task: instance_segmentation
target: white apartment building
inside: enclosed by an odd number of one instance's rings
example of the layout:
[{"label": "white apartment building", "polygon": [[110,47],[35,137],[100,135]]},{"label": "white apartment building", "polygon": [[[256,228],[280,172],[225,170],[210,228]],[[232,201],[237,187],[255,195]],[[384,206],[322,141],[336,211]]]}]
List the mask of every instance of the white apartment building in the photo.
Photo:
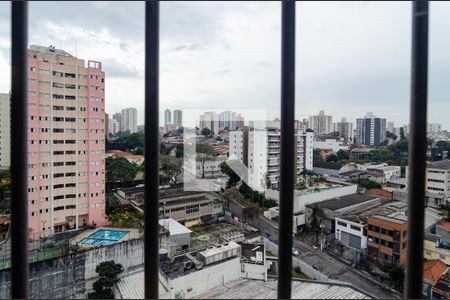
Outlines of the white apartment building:
[{"label": "white apartment building", "polygon": [[230,131],[229,140],[229,157],[232,159],[237,159],[241,161],[242,163],[244,160],[244,145],[243,130],[238,130],[236,131]]},{"label": "white apartment building", "polygon": [[[244,157],[246,147],[248,150],[248,184],[254,189],[262,191],[269,185],[272,187],[278,186],[280,175],[280,161],[279,157],[280,145],[280,121],[271,121],[262,123],[250,122],[248,134],[248,141],[246,144],[244,136],[240,131],[230,131],[230,156],[234,156],[238,158]],[[314,134],[310,132],[297,131],[296,135],[297,143],[297,175],[299,176],[304,169],[313,170],[313,138]],[[242,163],[245,160],[241,159]]]},{"label": "white apartment building", "polygon": [[217,135],[219,131],[219,116],[220,115],[215,112],[206,112],[202,115],[200,115],[200,122],[199,126],[200,130],[206,128],[210,129],[213,134]]},{"label": "white apartment building", "polygon": [[434,193],[443,194],[448,197],[450,196],[450,160],[441,160],[443,161],[428,162],[427,167],[426,175],[427,179],[426,186],[428,192]]},{"label": "white apartment building", "polygon": [[324,111],[322,109],[320,112],[319,110],[319,115],[311,116],[309,118],[309,128],[313,130],[315,134],[328,134],[332,132],[332,116],[325,115]]},{"label": "white apartment building", "polygon": [[427,124],[428,129],[427,131],[428,133],[437,134],[441,132],[442,130],[442,125],[438,123],[429,123],[431,124]]},{"label": "white apartment building", "polygon": [[387,181],[400,179],[401,175],[401,167],[399,166],[377,166],[375,167],[370,167],[366,169],[369,174],[371,175],[371,179],[381,184],[385,184]]},{"label": "white apartment building", "polygon": [[126,109],[122,109],[121,114],[120,131],[122,132],[129,131],[129,133],[136,133],[137,131],[137,109],[135,108],[124,108]]},{"label": "white apartment building", "polygon": [[0,93],[0,167],[9,167],[10,165],[11,154],[10,151],[10,137],[11,133],[10,128],[10,95],[5,93]]},{"label": "white apartment building", "polygon": [[338,132],[340,137],[343,138],[345,143],[350,145],[353,141],[354,134],[353,133],[354,129],[353,127],[353,123],[347,121],[347,118],[342,118],[340,122],[333,123],[333,132]]},{"label": "white apartment building", "polygon": [[173,113],[173,124],[176,129],[178,129],[182,127],[182,111],[180,110],[174,110]]},{"label": "white apartment building", "polygon": [[344,138],[335,137],[337,138],[326,137],[315,135],[314,138],[314,148],[317,149],[326,150],[330,150],[334,153],[338,152],[340,150],[346,151],[349,150],[349,146],[344,142]]},{"label": "white apartment building", "polygon": [[120,130],[120,125],[118,121],[116,119],[110,118],[108,122],[108,134],[112,134],[113,135],[117,134]]},{"label": "white apartment building", "polygon": [[168,109],[167,108],[164,112],[164,124],[172,124],[172,114],[170,110]]}]

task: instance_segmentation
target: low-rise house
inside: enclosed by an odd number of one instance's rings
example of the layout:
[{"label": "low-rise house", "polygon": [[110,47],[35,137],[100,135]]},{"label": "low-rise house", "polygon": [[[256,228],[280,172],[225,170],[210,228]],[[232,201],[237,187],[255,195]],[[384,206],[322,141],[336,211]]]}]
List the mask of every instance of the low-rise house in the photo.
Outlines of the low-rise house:
[{"label": "low-rise house", "polygon": [[401,167],[399,166],[379,166],[377,167],[373,167],[367,168],[367,173],[368,171],[369,178],[381,184],[385,184],[387,181],[399,179],[401,175]]},{"label": "low-rise house", "polygon": [[119,150],[108,150],[106,153],[106,157],[116,157],[114,158],[121,157],[126,159],[131,163],[135,163],[133,164],[141,165],[144,161],[144,156],[142,155],[135,155],[131,153],[126,152]]},{"label": "low-rise house", "polygon": [[379,206],[382,202],[380,198],[372,195],[362,194],[356,193],[350,195],[339,197],[320,202],[316,204],[310,204],[306,205],[306,222],[309,226],[313,221],[313,211],[315,205],[319,205],[323,212],[322,223],[324,226],[324,233],[334,233],[336,225],[335,224],[335,219],[350,213],[351,212],[353,213],[358,210],[364,210],[370,207]]},{"label": "low-rise house", "polygon": [[439,259],[433,259],[431,260],[425,260],[423,267],[423,281],[422,294],[429,299],[436,299],[442,298],[447,299],[450,291],[450,285],[446,284],[442,290],[442,283],[441,279],[445,279],[446,275],[448,276],[449,271],[449,267]]}]

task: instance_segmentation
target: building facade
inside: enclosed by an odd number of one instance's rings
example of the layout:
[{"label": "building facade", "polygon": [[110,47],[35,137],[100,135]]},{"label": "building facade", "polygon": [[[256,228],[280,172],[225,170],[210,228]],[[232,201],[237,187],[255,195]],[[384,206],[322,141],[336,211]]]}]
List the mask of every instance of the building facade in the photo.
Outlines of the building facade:
[{"label": "building facade", "polygon": [[443,161],[428,162],[427,166],[426,175],[427,180],[426,183],[426,187],[427,191],[433,193],[442,194],[449,198],[450,194],[450,160],[441,160]]},{"label": "building facade", "polygon": [[353,143],[353,135],[354,137],[353,131],[354,131],[352,122],[348,122],[346,118],[342,118],[340,122],[334,123],[333,124],[333,130],[334,132],[338,132],[340,137],[344,139],[344,143],[349,144]]},{"label": "building facade", "polygon": [[122,109],[121,114],[121,123],[120,121],[121,130],[119,131],[124,132],[129,131],[130,135],[132,133],[136,133],[137,131],[137,109],[135,108],[130,108],[132,107],[128,108]]},{"label": "building facade", "polygon": [[212,134],[217,135],[219,132],[219,114],[218,114],[214,112],[206,112],[202,115],[200,115],[200,119],[199,126],[200,130],[207,128],[211,130]]},{"label": "building facade", "polygon": [[315,134],[328,134],[332,132],[332,116],[325,115],[324,111],[319,111],[319,115],[311,116],[309,118],[309,128],[313,130]]},{"label": "building facade", "polygon": [[172,114],[171,110],[167,109],[164,112],[164,124],[172,124]]},{"label": "building facade", "polygon": [[368,255],[373,258],[378,260],[396,265],[404,266],[406,262],[406,248],[407,226],[407,218],[405,214],[399,213],[395,213],[391,215],[385,216],[378,215],[368,216],[368,230],[367,234],[368,244]]},{"label": "building facade", "polygon": [[357,119],[356,128],[356,144],[363,144],[367,145],[376,146],[380,145],[386,138],[386,119],[376,117],[372,113],[368,112],[365,117]]},{"label": "building facade", "polygon": [[35,233],[48,234],[77,228],[87,225],[102,225],[106,224],[105,205],[105,110],[104,74],[101,62],[89,61],[85,67],[85,61],[77,58],[60,49],[31,45],[28,54],[28,177],[29,225],[33,238],[38,238]]},{"label": "building facade", "polygon": [[[279,182],[280,174],[280,162],[279,158],[280,138],[280,121],[270,121],[263,124],[257,124],[257,122],[251,122],[248,131],[248,139],[246,143],[245,138],[246,135],[241,133],[241,131],[234,131],[230,132],[230,144],[233,148],[230,151],[230,157],[233,153],[238,158],[245,164],[245,150],[247,148],[248,184],[258,190],[263,190],[268,187],[277,187]],[[313,170],[313,140],[314,134],[311,132],[296,131],[297,155],[297,176],[299,178],[304,170]]]},{"label": "building facade", "polygon": [[11,147],[10,142],[11,134],[10,125],[11,127],[10,120],[11,120],[10,115],[10,94],[0,93],[0,167],[10,167],[11,158],[10,147]]},{"label": "building facade", "polygon": [[181,110],[174,110],[173,115],[173,123],[175,128],[178,129],[182,127],[183,126],[182,112]]}]

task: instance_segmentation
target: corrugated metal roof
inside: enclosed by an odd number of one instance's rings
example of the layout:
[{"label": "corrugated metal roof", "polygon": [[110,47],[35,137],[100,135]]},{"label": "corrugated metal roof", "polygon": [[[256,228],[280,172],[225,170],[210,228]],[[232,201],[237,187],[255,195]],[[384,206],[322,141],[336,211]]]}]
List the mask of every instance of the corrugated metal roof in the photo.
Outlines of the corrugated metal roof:
[{"label": "corrugated metal roof", "polygon": [[[262,281],[243,279],[235,281],[201,294],[195,298],[202,299],[277,299],[277,281],[275,280],[266,282]],[[292,299],[369,299],[371,298],[349,286],[338,285],[331,283],[322,283],[299,281],[292,281]]]}]

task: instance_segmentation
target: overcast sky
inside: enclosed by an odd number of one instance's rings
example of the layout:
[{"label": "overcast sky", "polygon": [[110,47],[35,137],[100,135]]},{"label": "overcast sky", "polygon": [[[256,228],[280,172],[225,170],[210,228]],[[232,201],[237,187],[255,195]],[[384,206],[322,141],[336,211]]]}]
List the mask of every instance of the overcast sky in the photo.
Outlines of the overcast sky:
[{"label": "overcast sky", "polygon": [[[297,65],[296,116],[301,119],[322,110],[333,116],[333,122],[345,116],[352,121],[369,111],[395,122],[396,127],[409,122],[409,96],[411,28],[411,2],[302,2],[297,4]],[[273,115],[279,114],[280,78],[281,11],[279,2],[161,2],[160,109],[215,109],[224,108],[266,109]],[[102,61],[106,76],[106,111],[112,114],[124,107],[131,106],[138,108],[138,124],[143,124],[144,86],[144,4],[140,2],[30,2],[29,44],[54,45],[82,58]],[[450,3],[432,2],[430,8],[429,121],[443,124],[443,128],[450,129]],[[0,3],[0,92],[8,92],[10,88],[10,3]]]}]

